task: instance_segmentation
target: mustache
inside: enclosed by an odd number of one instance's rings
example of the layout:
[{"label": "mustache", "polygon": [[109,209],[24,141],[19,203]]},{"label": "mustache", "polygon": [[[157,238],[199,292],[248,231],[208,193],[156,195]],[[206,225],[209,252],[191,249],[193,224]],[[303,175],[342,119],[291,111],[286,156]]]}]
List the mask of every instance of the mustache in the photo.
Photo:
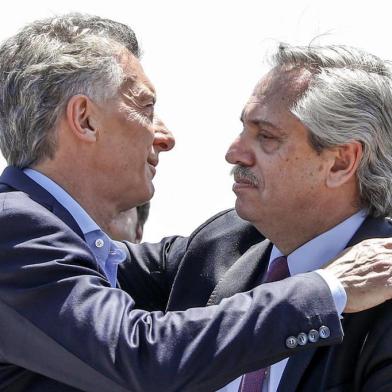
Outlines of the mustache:
[{"label": "mustache", "polygon": [[252,173],[250,169],[244,166],[239,165],[235,165],[232,169],[230,174],[233,175],[235,180],[245,181],[250,183],[252,185],[257,186],[259,185],[259,181],[256,176]]}]

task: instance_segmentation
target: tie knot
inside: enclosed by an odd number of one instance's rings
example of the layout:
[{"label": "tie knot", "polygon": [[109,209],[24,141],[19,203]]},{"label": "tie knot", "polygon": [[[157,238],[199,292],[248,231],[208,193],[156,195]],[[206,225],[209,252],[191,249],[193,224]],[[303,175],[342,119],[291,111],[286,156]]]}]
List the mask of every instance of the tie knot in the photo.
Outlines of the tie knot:
[{"label": "tie knot", "polygon": [[287,258],[286,256],[282,256],[275,258],[270,264],[268,270],[266,274],[263,282],[266,283],[281,280],[286,278],[290,276],[290,272],[288,267]]}]

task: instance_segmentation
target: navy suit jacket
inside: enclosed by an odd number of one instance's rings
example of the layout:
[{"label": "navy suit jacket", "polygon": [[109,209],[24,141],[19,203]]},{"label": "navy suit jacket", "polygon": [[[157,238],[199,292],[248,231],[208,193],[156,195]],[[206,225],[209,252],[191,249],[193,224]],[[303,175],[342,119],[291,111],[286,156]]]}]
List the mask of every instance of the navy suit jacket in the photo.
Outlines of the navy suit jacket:
[{"label": "navy suit jacket", "polygon": [[[353,392],[392,392],[392,300],[381,305],[363,312],[344,315],[343,326],[345,337],[342,343],[329,347],[317,347],[312,344],[307,345],[309,349],[295,354],[289,358],[277,392]],[[250,227],[233,226],[231,231],[228,224],[229,216],[235,212],[230,212],[218,216],[195,234],[194,243],[205,245],[189,249],[182,261],[171,294],[167,309],[174,310],[217,304],[238,292],[253,289],[267,269],[272,245],[270,241],[261,236],[256,237]],[[392,225],[390,219],[378,218],[367,218],[348,244],[349,247],[367,238],[392,237]],[[287,313],[283,318],[276,318],[266,338],[274,340],[275,335],[286,333],[295,336],[300,332],[308,332],[292,322],[291,314]],[[233,230],[240,230],[244,237],[240,239],[242,245],[249,244],[238,251],[233,238],[228,238],[227,247],[219,247],[216,240],[224,233],[225,227],[227,236],[233,235]],[[307,291],[306,281],[302,290]],[[254,345],[256,351],[260,346]],[[237,359],[234,353],[232,360]]]},{"label": "navy suit jacket", "polygon": [[[232,213],[225,214],[230,233],[223,226],[221,233],[214,231],[215,241],[210,253],[198,239],[197,232],[188,239],[177,237],[168,238],[158,244],[131,247],[132,257],[120,267],[118,276],[121,287],[112,288],[86,244],[78,226],[68,212],[46,191],[16,168],[8,167],[0,178],[0,390],[9,392],[84,391],[120,392],[125,391],[213,391],[242,373],[275,362],[294,351],[285,348],[284,340],[294,329],[285,323],[276,329],[276,321],[288,317],[297,330],[316,328],[322,323],[331,327],[331,338],[319,343],[330,344],[341,340],[342,330],[328,290],[322,279],[315,274],[301,276],[233,296],[219,305],[164,313],[173,280],[181,282],[177,270],[188,255],[202,253],[206,258],[202,260],[195,258],[196,263],[209,261],[220,247],[230,260],[246,247],[236,229],[253,230]],[[196,275],[192,281],[182,282],[192,290],[202,290],[202,286],[211,282],[215,276],[200,278]],[[211,267],[206,269],[214,275],[221,267]],[[214,220],[202,227],[207,233],[209,224],[215,227]],[[254,242],[258,235],[253,233]]]}]

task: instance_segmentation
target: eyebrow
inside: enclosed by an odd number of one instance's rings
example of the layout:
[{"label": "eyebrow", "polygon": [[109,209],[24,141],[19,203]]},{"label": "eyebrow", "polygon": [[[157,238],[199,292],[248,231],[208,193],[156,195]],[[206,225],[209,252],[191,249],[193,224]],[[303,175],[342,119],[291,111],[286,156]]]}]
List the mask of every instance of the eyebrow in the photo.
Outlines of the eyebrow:
[{"label": "eyebrow", "polygon": [[[145,98],[152,98],[155,105],[156,101],[156,92],[154,88],[151,84],[147,83],[149,84],[144,84],[142,88],[139,85],[138,89],[139,89],[137,96],[138,96],[144,99]],[[132,75],[129,75],[131,76],[126,77],[122,84],[123,86],[124,84],[128,95],[129,94],[134,92],[132,90],[135,85],[136,80],[136,76]]]},{"label": "eyebrow", "polygon": [[[249,121],[250,123],[258,126],[262,126],[270,128],[277,131],[282,131],[282,129],[274,124],[268,121],[261,119],[256,119],[258,118],[250,120]],[[241,114],[240,119],[241,122],[244,123],[244,110]]]},{"label": "eyebrow", "polygon": [[129,96],[131,96],[142,100],[143,101],[150,99],[152,99],[152,104],[155,105],[156,101],[156,95],[154,91],[148,87],[149,88],[143,88],[138,91],[136,95],[132,88],[133,87],[131,87],[126,90],[126,94]]}]

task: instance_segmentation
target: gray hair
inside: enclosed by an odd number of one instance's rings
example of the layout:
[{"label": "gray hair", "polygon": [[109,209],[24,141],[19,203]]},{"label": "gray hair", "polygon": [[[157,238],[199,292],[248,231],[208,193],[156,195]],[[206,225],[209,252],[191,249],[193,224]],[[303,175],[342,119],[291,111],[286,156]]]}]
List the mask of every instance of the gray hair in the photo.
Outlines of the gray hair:
[{"label": "gray hair", "polygon": [[295,101],[291,107],[291,112],[310,130],[309,138],[312,145],[317,151],[327,148],[348,143],[353,140],[361,142],[363,149],[363,155],[357,173],[361,204],[371,216],[387,216],[392,214],[392,81],[390,64],[375,56],[358,49],[344,46],[296,47],[281,44],[273,59],[274,65],[285,69],[302,68],[310,71],[311,75],[307,89]]},{"label": "gray hair", "polygon": [[138,222],[143,228],[148,218],[150,210],[150,202],[148,202],[146,203],[136,207],[137,209],[137,214]]},{"label": "gray hair", "polygon": [[73,95],[84,94],[100,103],[116,94],[123,80],[123,71],[118,61],[118,57],[125,48],[139,58],[140,54],[137,40],[134,33],[128,26],[111,20],[89,15],[70,14],[59,17],[54,17],[33,22],[22,29],[19,33],[5,41],[0,47],[0,148],[8,163],[22,168],[52,157],[56,148],[56,135],[53,130],[57,121],[64,111],[68,101]]}]

